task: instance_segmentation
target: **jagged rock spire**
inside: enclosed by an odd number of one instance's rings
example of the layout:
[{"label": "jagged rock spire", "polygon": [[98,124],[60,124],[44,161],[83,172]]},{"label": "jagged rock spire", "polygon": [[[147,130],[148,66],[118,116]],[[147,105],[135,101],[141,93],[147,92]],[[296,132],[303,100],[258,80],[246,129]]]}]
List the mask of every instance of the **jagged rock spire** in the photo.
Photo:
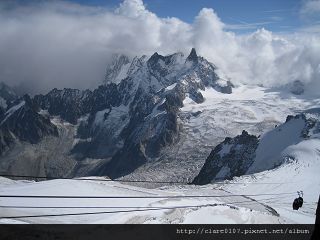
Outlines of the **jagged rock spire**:
[{"label": "jagged rock spire", "polygon": [[192,62],[197,63],[198,61],[198,56],[196,52],[195,48],[192,48],[192,49],[189,55],[186,60]]},{"label": "jagged rock spire", "polygon": [[158,58],[163,58],[163,56],[158,54],[156,51],[150,58],[149,57],[148,63],[154,63],[158,61],[160,59]]}]

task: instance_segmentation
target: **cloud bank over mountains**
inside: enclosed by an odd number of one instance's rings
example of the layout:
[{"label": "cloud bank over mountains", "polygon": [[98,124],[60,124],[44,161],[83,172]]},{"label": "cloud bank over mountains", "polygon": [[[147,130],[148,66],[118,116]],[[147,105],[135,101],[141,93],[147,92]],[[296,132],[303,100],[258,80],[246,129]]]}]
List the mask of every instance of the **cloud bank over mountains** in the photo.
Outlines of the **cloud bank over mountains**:
[{"label": "cloud bank over mountains", "polygon": [[[202,9],[191,24],[174,17],[166,18],[161,18],[149,11],[141,0],[125,0],[114,10],[98,7],[90,7],[63,1],[52,1],[30,2],[26,4],[20,4],[9,1],[0,3],[0,81],[4,81],[12,85],[20,85],[28,91],[35,93],[41,91],[47,91],[54,87],[92,88],[102,81],[105,71],[105,67],[113,53],[123,53],[131,56],[147,54],[151,54],[156,51],[162,54],[168,54],[180,51],[187,54],[192,47],[196,48],[199,54],[211,61],[235,83],[260,84],[270,87],[278,87],[297,80],[304,82],[313,92],[320,92],[320,35],[318,31],[275,34],[263,28],[249,34],[237,34],[227,29],[225,25],[213,9],[206,8]],[[300,11],[306,15],[308,0]]]}]

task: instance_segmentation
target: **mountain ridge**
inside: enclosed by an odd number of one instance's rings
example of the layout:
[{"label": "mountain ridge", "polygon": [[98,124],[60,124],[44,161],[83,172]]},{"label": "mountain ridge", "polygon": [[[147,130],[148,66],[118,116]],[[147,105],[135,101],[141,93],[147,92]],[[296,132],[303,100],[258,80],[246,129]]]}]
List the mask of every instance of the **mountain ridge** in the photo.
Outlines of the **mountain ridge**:
[{"label": "mountain ridge", "polygon": [[207,184],[216,181],[230,179],[248,174],[252,174],[273,169],[282,164],[291,156],[284,153],[286,149],[307,139],[317,136],[320,130],[320,123],[318,117],[306,117],[306,114],[301,113],[295,116],[289,115],[284,123],[272,130],[267,132],[261,137],[250,135],[244,130],[241,135],[239,135],[233,138],[227,138],[213,149],[199,173],[193,181],[194,184]]},{"label": "mountain ridge", "polygon": [[[202,103],[204,99],[200,91],[209,87],[221,92],[231,94],[233,86],[230,81],[222,81],[215,72],[217,68],[205,59],[197,55],[194,48],[186,58],[181,52],[165,56],[155,53],[149,58],[145,56],[130,59],[123,55],[115,56],[115,62],[108,67],[106,73],[106,83],[93,90],[82,90],[66,88],[62,90],[54,89],[48,93],[36,95],[32,100],[32,104],[43,111],[47,111],[50,117],[59,117],[63,120],[77,126],[74,145],[70,152],[75,158],[80,166],[88,159],[98,159],[100,162],[95,169],[90,170],[90,174],[109,175],[113,177],[119,177],[130,173],[143,164],[159,157],[162,150],[173,145],[178,142],[181,125],[178,114],[185,98],[189,97],[197,103]],[[122,78],[119,82],[119,73]],[[123,68],[128,71],[125,74]]]}]

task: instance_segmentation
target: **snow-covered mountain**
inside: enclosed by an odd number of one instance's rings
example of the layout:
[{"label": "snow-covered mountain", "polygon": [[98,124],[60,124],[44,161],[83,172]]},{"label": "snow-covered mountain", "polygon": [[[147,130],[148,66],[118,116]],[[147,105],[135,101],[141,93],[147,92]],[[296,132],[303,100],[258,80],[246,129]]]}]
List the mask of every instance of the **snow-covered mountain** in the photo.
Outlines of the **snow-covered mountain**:
[{"label": "snow-covered mountain", "polygon": [[105,82],[104,82],[106,85],[110,83],[115,83],[117,84],[127,77],[131,76],[133,74],[144,65],[147,60],[147,56],[135,57],[131,60],[130,60],[128,56],[120,54],[117,54],[113,56],[111,64],[107,66],[105,78]]},{"label": "snow-covered mountain", "polygon": [[[290,150],[295,146],[311,139],[318,139],[320,130],[319,116],[309,113],[307,118],[305,114],[300,114],[295,116],[288,116],[285,123],[266,133],[260,138],[249,134],[244,130],[241,135],[231,138],[227,138],[212,151],[206,161],[198,176],[194,179],[193,183],[198,184],[205,184],[219,180],[231,179],[236,176],[241,176],[247,174],[251,174],[268,170],[273,169],[287,162],[295,159]],[[320,146],[314,146],[316,150]]]},{"label": "snow-covered mountain", "polygon": [[179,142],[170,148],[161,155],[157,161],[153,162],[149,162],[136,170],[125,178],[162,180],[167,179],[191,182],[196,177],[203,166],[211,151],[227,137],[233,138],[238,135],[244,130],[250,135],[259,136],[273,129],[285,121],[288,115],[295,115],[305,111],[305,110],[319,106],[319,99],[314,98],[310,99],[302,95],[295,95],[289,92],[278,91],[271,89],[253,86],[240,86],[233,89],[233,94],[222,94],[210,88],[200,91],[204,97],[205,101],[198,104],[188,97],[183,101],[184,107],[179,110],[179,119],[181,123],[181,128]]},{"label": "snow-covered mountain", "polygon": [[107,70],[106,80],[107,84],[92,91],[88,90],[82,91],[74,89],[54,90],[45,95],[35,96],[34,101],[41,109],[47,110],[50,115],[57,116],[66,121],[78,125],[75,143],[71,151],[79,163],[73,174],[77,174],[83,163],[85,169],[90,161],[82,160],[95,159],[99,161],[96,168],[90,170],[90,174],[108,175],[115,177],[126,175],[145,163],[157,159],[163,150],[171,146],[178,141],[180,132],[179,109],[183,107],[183,101],[187,96],[197,103],[202,103],[204,99],[200,91],[208,88],[212,88],[220,92],[228,94],[232,93],[232,84],[228,81],[220,79],[216,73],[216,67],[205,59],[197,55],[193,48],[187,58],[181,53],[164,56],[154,53],[148,60],[146,56],[131,59],[122,55],[115,56],[114,60]]}]

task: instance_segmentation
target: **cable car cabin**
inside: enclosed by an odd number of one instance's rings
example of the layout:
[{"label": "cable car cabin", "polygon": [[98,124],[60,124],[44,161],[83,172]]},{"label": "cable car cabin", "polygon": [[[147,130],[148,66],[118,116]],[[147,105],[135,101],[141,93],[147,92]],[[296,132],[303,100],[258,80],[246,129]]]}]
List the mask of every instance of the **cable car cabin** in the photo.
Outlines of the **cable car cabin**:
[{"label": "cable car cabin", "polygon": [[302,207],[303,203],[303,191],[299,191],[297,192],[298,194],[298,198],[294,199],[293,204],[293,210],[297,210]]},{"label": "cable car cabin", "polygon": [[301,197],[299,197],[295,199],[293,203],[293,210],[297,210],[302,207],[303,203],[303,198]]}]

